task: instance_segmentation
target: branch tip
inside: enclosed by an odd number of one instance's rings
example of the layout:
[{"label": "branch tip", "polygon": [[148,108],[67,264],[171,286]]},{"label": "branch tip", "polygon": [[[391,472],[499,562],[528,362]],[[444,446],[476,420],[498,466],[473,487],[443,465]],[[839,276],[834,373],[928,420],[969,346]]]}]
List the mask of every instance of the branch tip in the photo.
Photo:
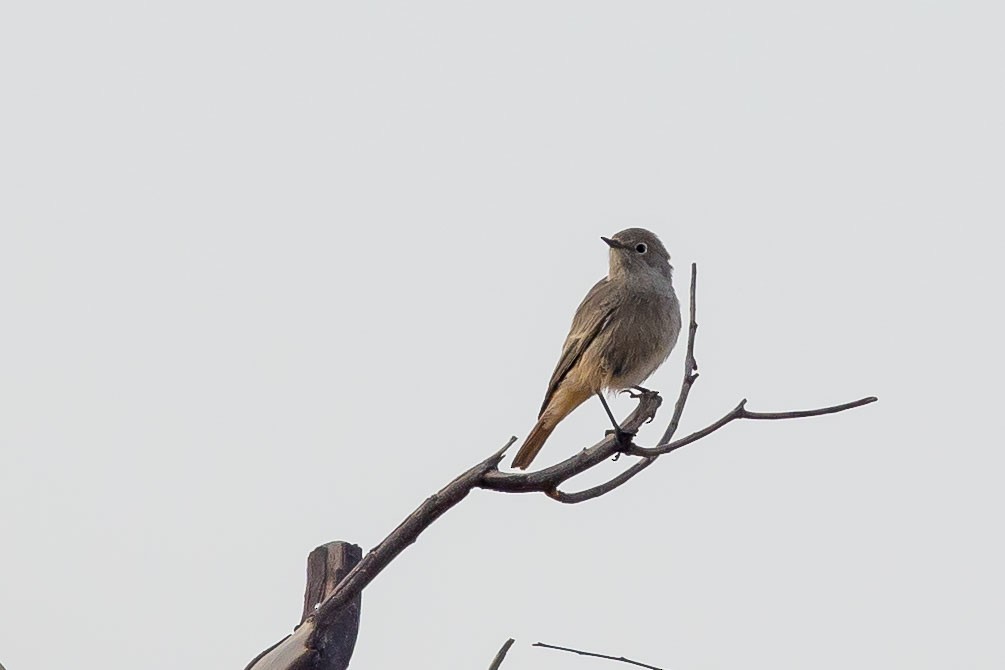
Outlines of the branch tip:
[{"label": "branch tip", "polygon": [[503,446],[497,453],[500,457],[504,455],[507,450],[519,439],[515,435],[510,437],[506,443]]},{"label": "branch tip", "polygon": [[492,663],[489,667],[489,670],[498,670],[510,649],[515,641],[513,638],[509,638],[502,646],[497,653]]}]

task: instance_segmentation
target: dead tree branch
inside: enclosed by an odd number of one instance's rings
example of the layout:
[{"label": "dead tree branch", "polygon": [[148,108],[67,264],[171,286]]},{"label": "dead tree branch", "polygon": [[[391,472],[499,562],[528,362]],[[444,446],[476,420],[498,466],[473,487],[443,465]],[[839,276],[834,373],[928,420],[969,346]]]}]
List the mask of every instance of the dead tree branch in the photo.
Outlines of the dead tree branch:
[{"label": "dead tree branch", "polygon": [[[382,541],[365,555],[334,589],[305,619],[292,636],[281,644],[281,648],[293,650],[292,655],[278,655],[279,647],[248,667],[257,670],[321,670],[325,667],[304,662],[306,652],[315,649],[338,627],[342,610],[358,599],[361,592],[394,558],[415,541],[424,530],[476,488],[508,493],[540,492],[562,503],[577,503],[603,495],[622,485],[660,456],[697,441],[737,419],[773,420],[809,417],[838,412],[862,406],[877,401],[874,396],[839,405],[809,410],[782,412],[754,412],[746,409],[746,399],[716,422],[683,438],[673,440],[691,388],[698,376],[694,350],[696,331],[696,265],[692,264],[690,291],[690,321],[682,384],[671,420],[658,445],[648,448],[619,442],[615,434],[608,435],[605,439],[554,465],[528,473],[501,472],[498,467],[505,452],[517,439],[513,436],[501,449],[460,475],[425,501]],[[558,487],[571,478],[583,473],[618,453],[641,456],[642,460],[604,484],[583,491],[571,493],[561,492]],[[624,432],[633,434],[646,423],[654,419],[663,399],[655,392],[637,394],[638,406],[620,425]]]},{"label": "dead tree branch", "polygon": [[580,655],[601,658],[625,663],[652,670],[662,670],[661,668],[636,661],[628,659],[622,656],[618,657],[563,647],[539,642],[532,645],[532,646],[559,650],[574,653]]},{"label": "dead tree branch", "polygon": [[463,473],[438,492],[427,499],[380,543],[358,562],[322,601],[315,605],[293,634],[262,654],[245,669],[248,670],[328,670],[328,666],[320,664],[315,651],[325,645],[325,641],[342,635],[346,632],[340,628],[343,608],[357,602],[363,590],[390,561],[416,540],[421,532],[452,507],[465,498],[478,483],[485,472],[495,469],[507,449],[517,439],[513,436],[501,449],[491,456]]}]

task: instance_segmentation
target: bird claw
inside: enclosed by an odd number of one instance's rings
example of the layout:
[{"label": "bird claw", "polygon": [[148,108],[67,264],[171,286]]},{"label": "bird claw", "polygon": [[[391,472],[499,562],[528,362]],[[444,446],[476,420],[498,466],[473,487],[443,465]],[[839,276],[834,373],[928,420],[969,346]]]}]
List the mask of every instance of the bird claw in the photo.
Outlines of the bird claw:
[{"label": "bird claw", "polygon": [[618,429],[610,429],[605,432],[605,436],[615,435],[617,443],[624,447],[630,446],[633,438],[637,435],[637,431],[627,431],[619,427]]},{"label": "bird claw", "polygon": [[616,430],[611,430],[606,431],[606,435],[615,435],[619,448],[613,456],[612,461],[617,462],[622,454],[626,454],[628,449],[632,444],[632,439],[637,435],[637,431],[626,431],[622,429]]},{"label": "bird claw", "polygon": [[659,395],[659,392],[639,386],[634,386],[620,390],[618,394],[627,393],[631,399],[637,399],[647,395]]}]

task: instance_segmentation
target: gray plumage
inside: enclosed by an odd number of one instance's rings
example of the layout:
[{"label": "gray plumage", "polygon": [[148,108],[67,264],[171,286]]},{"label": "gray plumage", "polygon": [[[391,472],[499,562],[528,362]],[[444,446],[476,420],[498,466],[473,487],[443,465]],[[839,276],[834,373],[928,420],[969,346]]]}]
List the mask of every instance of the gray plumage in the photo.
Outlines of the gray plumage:
[{"label": "gray plumage", "polygon": [[535,426],[514,460],[514,467],[527,468],[557,423],[592,395],[606,391],[616,391],[639,385],[665,361],[677,341],[681,327],[680,306],[672,285],[672,271],[669,254],[657,236],[645,229],[629,228],[604,241],[610,246],[609,274],[593,287],[578,307],[558,363],[553,373]]}]

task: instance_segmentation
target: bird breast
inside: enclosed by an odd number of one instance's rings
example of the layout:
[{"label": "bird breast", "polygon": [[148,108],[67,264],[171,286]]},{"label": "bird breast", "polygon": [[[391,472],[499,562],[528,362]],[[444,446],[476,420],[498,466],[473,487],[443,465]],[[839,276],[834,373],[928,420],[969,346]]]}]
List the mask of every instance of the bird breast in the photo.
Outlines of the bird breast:
[{"label": "bird breast", "polygon": [[598,368],[603,371],[602,387],[611,390],[620,390],[641,384],[666,360],[678,339],[681,326],[680,305],[671,287],[668,292],[632,292],[628,294],[597,341],[592,353],[598,357]]}]

